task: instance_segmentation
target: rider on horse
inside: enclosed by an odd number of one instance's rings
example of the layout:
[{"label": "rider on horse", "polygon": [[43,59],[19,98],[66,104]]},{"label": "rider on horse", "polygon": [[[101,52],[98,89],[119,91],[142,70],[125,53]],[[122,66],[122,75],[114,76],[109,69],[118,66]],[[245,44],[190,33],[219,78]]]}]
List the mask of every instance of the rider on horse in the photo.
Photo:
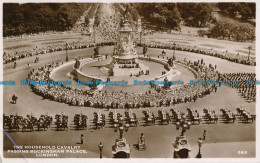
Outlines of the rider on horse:
[{"label": "rider on horse", "polygon": [[15,94],[13,94],[12,99],[12,103],[15,104],[16,104],[16,102],[18,98]]}]

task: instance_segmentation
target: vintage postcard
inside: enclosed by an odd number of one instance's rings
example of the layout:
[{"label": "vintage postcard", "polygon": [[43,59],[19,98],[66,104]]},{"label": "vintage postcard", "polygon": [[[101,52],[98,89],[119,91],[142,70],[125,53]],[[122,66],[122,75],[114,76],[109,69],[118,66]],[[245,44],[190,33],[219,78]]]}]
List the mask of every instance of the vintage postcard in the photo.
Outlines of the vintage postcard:
[{"label": "vintage postcard", "polygon": [[91,2],[79,1],[3,1],[1,14],[2,26],[1,35],[2,73],[0,84],[2,90],[1,143],[1,161],[6,162],[46,162],[72,162],[71,158],[81,162],[96,161],[118,161],[118,158],[135,161],[198,162],[259,162],[257,146],[257,125],[259,116],[257,109],[259,98],[256,93],[260,83],[256,70],[259,63],[257,56],[257,34],[259,6],[257,1],[169,1],[165,2],[147,1],[120,2],[106,1]]}]

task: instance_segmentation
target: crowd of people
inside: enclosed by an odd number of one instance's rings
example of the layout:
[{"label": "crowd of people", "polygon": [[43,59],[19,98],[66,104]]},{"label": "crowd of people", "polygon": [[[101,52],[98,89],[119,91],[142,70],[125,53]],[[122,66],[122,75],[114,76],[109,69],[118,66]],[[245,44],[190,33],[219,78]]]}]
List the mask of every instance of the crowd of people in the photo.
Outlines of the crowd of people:
[{"label": "crowd of people", "polygon": [[[214,85],[192,85],[188,84],[177,87],[173,87],[170,92],[166,91],[161,87],[156,87],[157,92],[141,93],[117,92],[95,91],[84,91],[80,89],[73,87],[69,85],[41,85],[31,85],[32,90],[38,94],[42,95],[44,98],[48,98],[55,101],[77,106],[85,106],[101,108],[129,108],[152,107],[171,106],[171,105],[186,102],[196,101],[197,99],[209,94],[216,89]],[[218,72],[216,72],[214,68],[208,68],[203,61],[192,62],[184,60],[179,62],[193,69],[198,73],[197,78],[198,80],[205,79],[217,80],[219,76]],[[62,62],[57,62],[34,69],[29,74],[27,79],[28,81],[51,80],[49,76],[51,71],[55,68],[62,64]]]},{"label": "crowd of people", "polygon": [[[113,14],[113,12],[109,14],[107,14],[106,10],[101,10],[101,15],[102,17],[99,25],[95,27],[94,26],[94,31],[95,31],[92,35],[91,40],[95,41],[96,43],[105,42],[113,42],[117,41],[118,35],[118,31],[120,27],[120,19],[121,19],[119,14]],[[112,9],[109,11],[113,11]]]},{"label": "crowd of people", "polygon": [[[212,56],[234,62],[242,64],[252,65],[256,65],[256,61],[255,57],[249,56],[249,59],[248,56],[241,55],[239,54],[240,53],[236,54],[226,51],[219,51],[211,49],[203,48],[195,46],[190,46],[178,44],[166,43],[156,42],[152,42],[154,43],[149,43],[146,45],[150,48],[158,48],[175,50],[191,52],[201,54]],[[140,44],[139,45],[140,47]]]},{"label": "crowd of people", "polygon": [[[17,60],[41,54],[50,53],[58,51],[60,51],[78,49],[88,48],[103,45],[114,45],[114,37],[118,37],[115,35],[104,32],[105,36],[101,35],[99,35],[103,37],[97,37],[95,42],[94,44],[92,40],[81,42],[83,41],[74,42],[66,44],[57,44],[41,48],[35,48],[30,50],[26,50],[18,52],[18,51],[9,53],[5,52],[3,54],[3,63],[5,64],[9,63],[14,62]],[[158,48],[185,51],[202,54],[208,55],[216,57],[238,63],[243,64],[247,64],[256,65],[256,61],[254,57],[250,57],[248,61],[248,56],[230,53],[231,52],[225,51],[221,52],[219,51],[208,49],[183,45],[177,44],[175,46],[172,44],[164,43],[160,43],[156,42],[158,43],[150,43],[146,45],[150,48]],[[105,37],[107,37],[110,39],[105,39]],[[140,45],[138,46],[144,46],[142,45],[138,44]]]},{"label": "crowd of people", "polygon": [[244,98],[250,102],[252,102],[256,101],[256,74],[254,73],[227,73],[223,74],[225,80],[228,81],[239,81],[240,84],[234,84],[234,83],[230,85],[233,89],[234,88],[238,89],[241,94]]},{"label": "crowd of people", "polygon": [[41,54],[50,53],[58,51],[62,51],[67,49],[69,50],[85,48],[94,47],[95,45],[88,42],[72,42],[74,43],[64,44],[58,44],[45,47],[41,48],[36,47],[36,48],[29,50],[28,50],[17,52],[8,53],[4,52],[3,57],[3,63],[5,64],[16,61],[17,60],[22,59],[28,57],[30,57]]},{"label": "crowd of people", "polygon": [[129,64],[131,65],[127,64],[122,64],[124,65],[119,66],[119,68],[140,68],[139,64]]}]

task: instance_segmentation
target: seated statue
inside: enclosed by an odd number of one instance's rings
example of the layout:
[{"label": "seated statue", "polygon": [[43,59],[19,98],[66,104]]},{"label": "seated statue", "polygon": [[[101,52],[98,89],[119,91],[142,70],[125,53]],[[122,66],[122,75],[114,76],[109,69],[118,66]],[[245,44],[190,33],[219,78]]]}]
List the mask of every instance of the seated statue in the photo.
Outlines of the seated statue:
[{"label": "seated statue", "polygon": [[94,47],[94,58],[100,57],[99,48],[100,47],[96,47],[95,49]]},{"label": "seated statue", "polygon": [[143,53],[144,55],[147,54],[147,50],[148,50],[147,46],[144,46],[143,49]]},{"label": "seated statue", "polygon": [[164,86],[162,86],[166,89],[169,89],[170,87],[171,86],[167,83],[169,82],[167,78],[168,77],[165,77],[164,82]]},{"label": "seated statue", "polygon": [[74,68],[77,69],[80,67],[80,62],[78,58],[75,58],[76,61],[74,65]]},{"label": "seated statue", "polygon": [[171,66],[172,68],[173,64],[173,59],[171,58],[169,58],[167,64],[168,62],[169,66]]}]

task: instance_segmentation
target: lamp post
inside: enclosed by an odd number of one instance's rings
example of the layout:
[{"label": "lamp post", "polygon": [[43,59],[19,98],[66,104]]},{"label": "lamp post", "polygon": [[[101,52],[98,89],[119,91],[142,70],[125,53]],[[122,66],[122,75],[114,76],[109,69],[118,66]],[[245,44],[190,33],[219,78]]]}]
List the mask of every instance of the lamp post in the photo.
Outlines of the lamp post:
[{"label": "lamp post", "polygon": [[142,32],[140,32],[140,46],[142,43]]},{"label": "lamp post", "polygon": [[181,126],[182,129],[181,136],[185,136],[184,135],[187,129],[190,129],[191,122],[187,121],[186,120],[186,116],[183,114],[180,121],[176,123],[176,128],[178,131]]},{"label": "lamp post", "polygon": [[249,51],[248,56],[248,60],[249,62],[250,51],[252,48],[252,46],[249,46],[248,49]]},{"label": "lamp post", "polygon": [[123,138],[123,134],[124,130],[126,132],[128,132],[129,124],[123,124],[123,117],[121,116],[119,120],[119,124],[117,125],[116,123],[114,126],[114,132],[117,132],[118,128],[119,130],[120,135],[119,138],[122,139]]},{"label": "lamp post", "polygon": [[199,138],[198,142],[199,150],[198,154],[197,154],[196,158],[202,158],[201,151],[200,150],[202,146],[203,141],[202,138]]},{"label": "lamp post", "polygon": [[100,153],[100,158],[102,158],[102,155],[103,145],[101,141],[100,144],[98,146]]},{"label": "lamp post", "polygon": [[172,56],[173,60],[175,57],[175,53],[176,43],[174,41],[173,45],[174,45],[173,58]]},{"label": "lamp post", "polygon": [[142,31],[141,22],[141,18],[139,18],[137,24],[138,28],[137,26],[138,29],[137,29],[140,35],[140,45],[142,42],[141,43],[142,37]]},{"label": "lamp post", "polygon": [[68,53],[67,52],[68,48],[68,44],[66,42],[66,61],[68,61]]},{"label": "lamp post", "polygon": [[94,36],[94,43],[96,43],[95,33],[95,29],[93,32]]}]

